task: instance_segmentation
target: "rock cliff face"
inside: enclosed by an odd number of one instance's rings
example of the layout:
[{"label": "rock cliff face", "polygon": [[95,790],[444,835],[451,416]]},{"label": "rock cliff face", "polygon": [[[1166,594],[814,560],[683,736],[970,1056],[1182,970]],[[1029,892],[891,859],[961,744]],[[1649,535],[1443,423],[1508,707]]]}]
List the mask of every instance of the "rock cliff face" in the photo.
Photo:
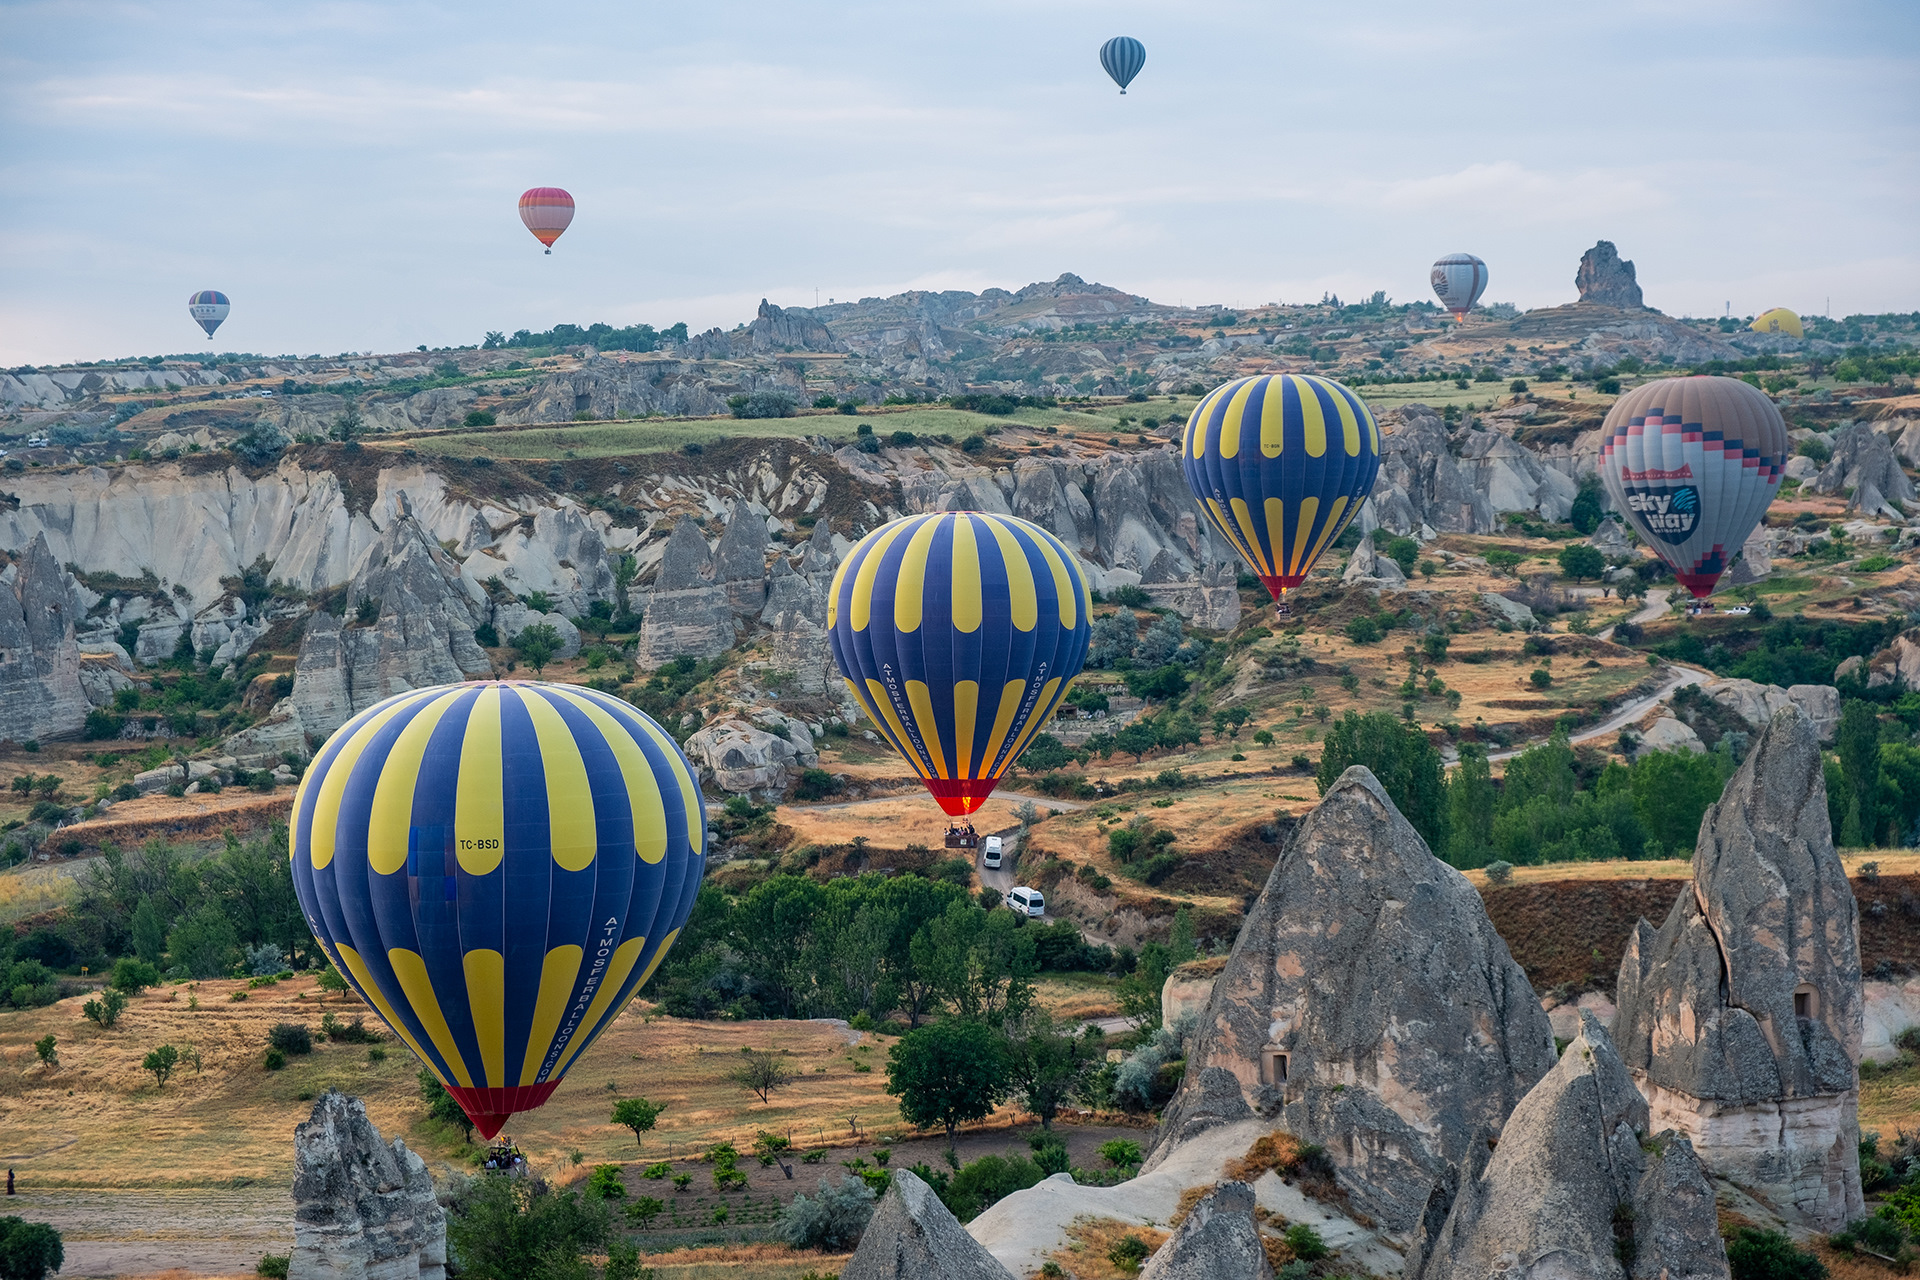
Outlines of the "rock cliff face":
[{"label": "rock cliff face", "polygon": [[1171,1237],[1153,1254],[1139,1275],[1144,1280],[1271,1280],[1272,1272],[1254,1219],[1255,1193],[1245,1182],[1224,1182],[1196,1204]]},{"label": "rock cliff face", "polygon": [[432,1181],[424,1162],[398,1138],[388,1145],[368,1119],[362,1101],[329,1089],[315,1104],[310,1120],[295,1129],[295,1243],[289,1274],[293,1280],[444,1280],[446,1273],[445,1213],[436,1201]]},{"label": "rock cliff face", "polygon": [[715,567],[704,536],[693,519],[682,517],[676,524],[666,546],[643,621],[637,659],[648,668],[680,656],[711,657],[731,648],[737,632],[727,587],[714,584]]},{"label": "rock cliff face", "polygon": [[1620,258],[1613,242],[1601,240],[1583,255],[1575,279],[1581,302],[1624,308],[1640,308],[1644,306],[1642,292],[1637,280],[1633,263]]},{"label": "rock cliff face", "polygon": [[1395,534],[1429,537],[1437,533],[1487,534],[1496,530],[1499,514],[1509,511],[1535,511],[1545,519],[1564,520],[1578,491],[1576,479],[1550,465],[1502,432],[1469,430],[1459,433],[1457,453],[1441,415],[1426,405],[1409,404],[1380,416],[1384,432],[1381,474],[1361,519],[1364,528],[1383,527]]},{"label": "rock cliff face", "polygon": [[772,305],[763,297],[753,323],[730,332],[715,328],[695,336],[685,345],[684,354],[694,360],[793,351],[812,351],[827,352],[843,350],[827,327],[807,309],[785,309]]},{"label": "rock cliff face", "polygon": [[931,1189],[910,1170],[894,1170],[888,1192],[879,1202],[855,1252],[840,1273],[841,1280],[1013,1280],[1012,1274],[963,1228]]},{"label": "rock cliff face", "polygon": [[1149,1169],[1214,1125],[1257,1113],[1278,1118],[1285,1130],[1326,1148],[1350,1197],[1387,1232],[1406,1240],[1418,1227],[1430,1191],[1489,1134],[1497,1134],[1518,1099],[1554,1065],[1551,1028],[1523,973],[1493,928],[1479,896],[1461,874],[1436,859],[1366,768],[1348,769],[1290,840],[1251,912],[1190,1043],[1186,1080],[1167,1112]]},{"label": "rock cliff face", "polygon": [[1703,818],[1690,883],[1658,932],[1642,920],[1630,940],[1620,969],[1615,1036],[1622,1058],[1647,1097],[1654,1126],[1683,1132],[1714,1174],[1731,1178],[1784,1213],[1820,1230],[1833,1230],[1863,1211],[1857,1161],[1857,1072],[1863,1032],[1857,906],[1829,831],[1822,755],[1812,726],[1795,710],[1777,713],[1718,802]]},{"label": "rock cliff face", "polygon": [[1718,1232],[1714,1188],[1685,1138],[1665,1132],[1642,1147],[1649,1121],[1647,1106],[1594,1015],[1583,1012],[1581,1030],[1546,1077],[1518,1103],[1491,1155],[1476,1151],[1436,1235],[1411,1252],[1405,1274],[1412,1280],[1630,1280],[1723,1280],[1731,1274]]},{"label": "rock cliff face", "polygon": [[91,705],[81,681],[81,659],[74,626],[74,597],[71,580],[50,552],[44,536],[35,536],[0,586],[0,737],[17,742],[72,734],[78,732]]},{"label": "rock cliff face", "polygon": [[1906,519],[1891,502],[1913,502],[1917,493],[1887,437],[1867,423],[1857,423],[1832,434],[1832,457],[1807,487],[1814,492],[1825,494],[1851,490],[1847,509],[1867,515],[1884,514],[1896,520]]}]

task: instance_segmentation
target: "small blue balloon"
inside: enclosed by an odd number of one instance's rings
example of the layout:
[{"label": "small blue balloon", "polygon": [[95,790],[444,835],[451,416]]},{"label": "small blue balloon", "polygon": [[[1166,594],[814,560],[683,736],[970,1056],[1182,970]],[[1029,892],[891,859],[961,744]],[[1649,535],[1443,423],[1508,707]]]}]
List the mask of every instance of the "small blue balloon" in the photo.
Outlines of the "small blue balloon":
[{"label": "small blue balloon", "polygon": [[1124,96],[1128,86],[1144,67],[1147,53],[1139,40],[1126,36],[1117,36],[1107,41],[1101,48],[1099,57],[1102,66],[1113,80],[1120,86],[1120,91]]}]

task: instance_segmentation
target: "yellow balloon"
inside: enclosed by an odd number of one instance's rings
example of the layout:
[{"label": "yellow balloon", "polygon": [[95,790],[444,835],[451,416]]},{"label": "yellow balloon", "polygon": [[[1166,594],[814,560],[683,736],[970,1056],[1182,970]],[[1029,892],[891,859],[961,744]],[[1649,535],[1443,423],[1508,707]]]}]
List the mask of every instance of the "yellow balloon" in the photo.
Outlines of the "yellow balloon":
[{"label": "yellow balloon", "polygon": [[1775,308],[1765,312],[1756,318],[1750,326],[1751,331],[1762,333],[1777,332],[1789,334],[1797,338],[1804,338],[1804,331],[1801,319],[1797,314],[1786,308]]}]

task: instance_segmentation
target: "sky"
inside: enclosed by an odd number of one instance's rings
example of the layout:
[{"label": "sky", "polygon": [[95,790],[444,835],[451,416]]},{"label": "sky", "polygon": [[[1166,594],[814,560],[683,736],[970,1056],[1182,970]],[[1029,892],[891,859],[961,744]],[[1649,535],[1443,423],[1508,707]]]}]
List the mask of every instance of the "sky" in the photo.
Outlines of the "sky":
[{"label": "sky", "polygon": [[[206,350],[325,355],[476,343],[486,331],[598,322],[734,326],[764,297],[786,306],[922,289],[1014,288],[1069,272],[1169,303],[1247,306],[1372,293],[1420,300],[1436,256],[1473,251],[1490,264],[1486,299],[1533,307],[1570,302],[1580,253],[1604,237],[1636,264],[1648,304],[1674,315],[1751,314],[1775,305],[1835,314],[1920,309],[1920,3],[1745,0],[1312,4],[1233,0],[1102,4],[1055,0],[824,4],[803,0],[706,0],[702,3],[141,3],[0,0],[0,366]],[[533,185],[568,188],[579,213],[549,257],[517,220],[517,196]],[[1099,44],[1120,33],[1146,44],[1146,67],[1124,97],[1097,65]],[[186,316],[186,296],[207,287],[229,294],[234,311],[211,345]]]}]

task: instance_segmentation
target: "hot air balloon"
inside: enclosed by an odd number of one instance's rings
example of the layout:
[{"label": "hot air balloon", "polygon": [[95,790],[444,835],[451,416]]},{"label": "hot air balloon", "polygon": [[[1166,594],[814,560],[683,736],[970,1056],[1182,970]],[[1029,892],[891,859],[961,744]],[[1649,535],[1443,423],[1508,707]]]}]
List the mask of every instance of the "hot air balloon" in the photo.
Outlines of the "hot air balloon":
[{"label": "hot air balloon", "polygon": [[696,775],[670,736],[634,707],[590,688],[490,680],[410,691],[377,704],[339,728],[316,756],[295,796],[290,844],[296,892],[311,929],[335,967],[446,1087],[485,1137],[494,1136],[510,1114],[543,1105],[570,1066],[657,968],[687,918],[704,870],[704,811]]},{"label": "hot air balloon", "polygon": [[1286,611],[1285,592],[1303,582],[1324,549],[1355,519],[1379,472],[1381,449],[1380,431],[1364,401],[1340,383],[1314,375],[1282,374],[1242,378],[1215,389],[1198,403],[1187,424],[1182,453],[1186,479],[1206,517],[1237,550]]},{"label": "hot air balloon", "polygon": [[1099,57],[1101,65],[1109,75],[1120,87],[1120,94],[1125,95],[1128,86],[1143,68],[1146,58],[1144,46],[1136,39],[1126,36],[1118,36],[1108,40],[1101,47]]},{"label": "hot air balloon", "polygon": [[552,187],[538,187],[527,190],[519,199],[519,212],[523,223],[546,248],[546,253],[550,254],[552,245],[569,226],[574,214],[574,201],[570,194],[563,189]]},{"label": "hot air balloon", "polygon": [[1804,338],[1804,328],[1800,317],[1792,311],[1784,307],[1770,309],[1757,317],[1749,327],[1751,331],[1760,333],[1777,332],[1787,333],[1796,338]]},{"label": "hot air balloon", "polygon": [[1485,262],[1470,253],[1449,254],[1434,263],[1430,277],[1432,287],[1442,303],[1458,321],[1463,320],[1484,291],[1489,279]]},{"label": "hot air balloon", "polygon": [[230,300],[221,292],[210,290],[203,290],[191,294],[189,300],[189,312],[192,319],[202,327],[208,337],[212,337],[230,312]]},{"label": "hot air balloon", "polygon": [[832,656],[859,705],[950,816],[976,812],[1065,696],[1087,653],[1092,599],[1079,563],[1062,543],[1034,524],[1013,517],[973,512],[947,512],[903,518],[881,526],[856,545],[836,573],[827,609]]},{"label": "hot air balloon", "polygon": [[1696,598],[1705,598],[1763,515],[1779,486],[1790,454],[1785,425],[1777,407],[1762,391],[1732,377],[1703,376],[1659,380],[1634,389],[1616,401],[1604,422],[1598,469],[1612,502]]}]

